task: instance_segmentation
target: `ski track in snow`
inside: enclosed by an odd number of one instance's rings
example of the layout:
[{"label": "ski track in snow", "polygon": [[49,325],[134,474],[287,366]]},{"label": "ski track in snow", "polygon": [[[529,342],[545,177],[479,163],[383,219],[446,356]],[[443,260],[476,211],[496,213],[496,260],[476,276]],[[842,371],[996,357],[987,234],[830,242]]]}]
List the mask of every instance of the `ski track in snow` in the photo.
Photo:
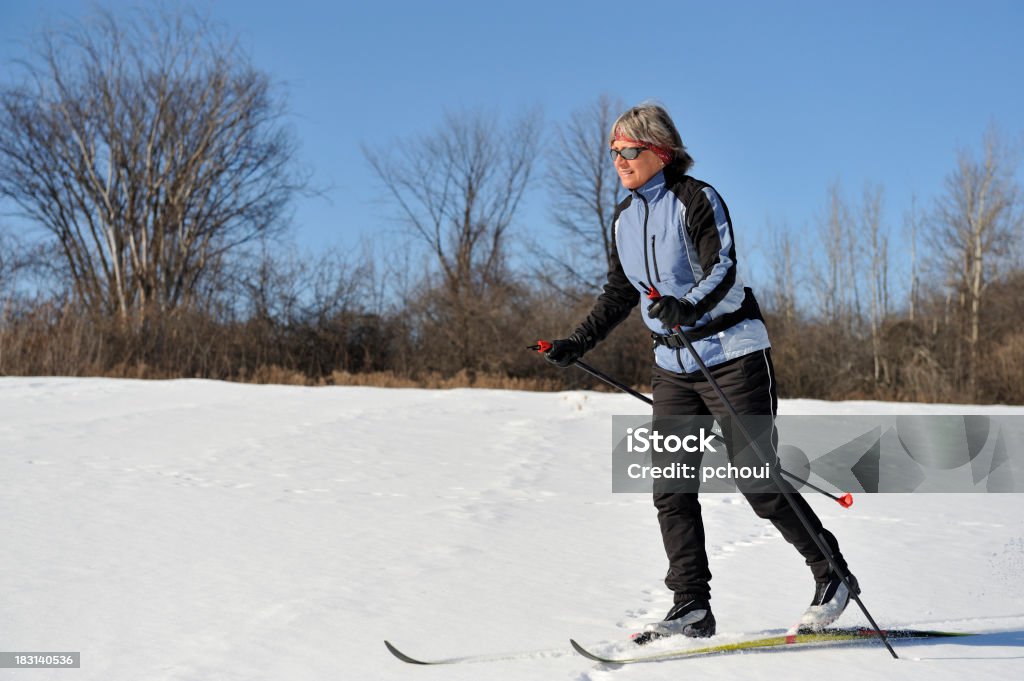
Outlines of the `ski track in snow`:
[{"label": "ski track in snow", "polygon": [[[864,678],[958,679],[1017,678],[1024,672],[1024,498],[1020,495],[859,495],[850,511],[813,495],[810,502],[838,537],[879,625],[998,632],[968,639],[895,644],[903,659],[894,662],[881,647],[759,652],[613,668],[592,664],[570,650],[568,637],[615,650],[644,622],[661,617],[671,604],[655,513],[646,495],[611,494],[610,415],[645,413],[632,397],[587,392],[543,393],[460,389],[450,391],[258,386],[191,380],[158,382],[59,378],[4,378],[0,380],[0,581],[0,651],[82,651],[81,670],[0,670],[0,679],[80,679],[178,681],[217,679],[657,679]],[[805,565],[769,524],[757,518],[739,495],[702,495],[720,638],[784,629],[797,618],[814,590]],[[1024,408],[788,400],[779,413],[1024,413]],[[509,659],[427,668],[406,666],[383,649],[385,637],[412,656],[428,659],[488,654]],[[840,624],[867,624],[853,604]]]}]

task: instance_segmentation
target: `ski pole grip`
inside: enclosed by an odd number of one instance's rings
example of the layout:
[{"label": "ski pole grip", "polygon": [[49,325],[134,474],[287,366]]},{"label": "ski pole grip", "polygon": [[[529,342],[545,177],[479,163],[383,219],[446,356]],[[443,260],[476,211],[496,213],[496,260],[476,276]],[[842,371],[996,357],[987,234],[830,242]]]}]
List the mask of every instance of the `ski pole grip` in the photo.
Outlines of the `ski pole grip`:
[{"label": "ski pole grip", "polygon": [[[652,284],[649,288],[644,282],[639,282],[646,287],[648,292],[647,295],[648,299],[655,301],[662,297],[659,291]],[[678,324],[671,331],[677,331],[681,333],[682,324]]]},{"label": "ski pole grip", "polygon": [[538,340],[536,344],[533,348],[538,352],[544,354],[551,350],[553,344],[548,341],[544,340]]},{"label": "ski pole grip", "polygon": [[837,499],[837,502],[844,508],[850,508],[853,504],[854,499],[852,493],[846,493]]}]

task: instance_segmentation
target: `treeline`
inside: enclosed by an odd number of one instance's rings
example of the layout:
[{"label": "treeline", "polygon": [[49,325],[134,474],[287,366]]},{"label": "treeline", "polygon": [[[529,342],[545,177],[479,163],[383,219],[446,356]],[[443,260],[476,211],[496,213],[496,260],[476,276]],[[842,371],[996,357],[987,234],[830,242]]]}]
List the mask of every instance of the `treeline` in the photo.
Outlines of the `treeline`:
[{"label": "treeline", "polygon": [[[583,372],[556,370],[526,348],[540,337],[567,335],[588,311],[604,279],[618,179],[606,157],[606,133],[624,103],[602,96],[549,129],[549,163],[523,140],[539,139],[544,126],[536,112],[510,119],[479,112],[448,113],[433,132],[364,155],[406,228],[405,246],[382,257],[369,243],[356,253],[303,254],[288,246],[283,219],[294,197],[310,190],[311,178],[297,170],[296,149],[269,77],[252,66],[223,33],[192,14],[139,11],[126,20],[109,14],[41,38],[22,80],[0,90],[0,198],[41,236],[17,236],[0,224],[0,374],[160,378],[191,377],[260,382],[442,387],[470,386],[552,389],[598,387]],[[898,232],[883,220],[884,190],[870,185],[852,202],[837,185],[824,197],[825,210],[801,235],[777,226],[762,253],[771,274],[753,283],[767,317],[783,397],[1024,403],[1024,328],[1021,324],[1021,206],[1014,149],[990,129],[977,150],[963,150],[931,204],[908,210]],[[630,319],[586,359],[626,383],[646,388],[650,373],[650,339],[637,319]],[[540,180],[550,189],[551,239],[526,244],[512,233],[525,193]],[[738,237],[748,253],[754,240],[747,225]]]},{"label": "treeline", "polygon": [[972,373],[969,367],[965,329],[969,321],[940,293],[921,299],[919,311],[912,320],[905,311],[887,316],[879,323],[877,356],[873,350],[870,329],[864,325],[852,333],[839,326],[812,319],[792,320],[774,313],[767,317],[782,396],[830,399],[872,399],[897,401],[1024,404],[1024,331],[1020,322],[1024,307],[1020,293],[1024,280],[1024,271],[1017,270],[990,284],[980,322],[985,331],[977,346],[978,360]]},{"label": "treeline", "polygon": [[[0,330],[0,375],[50,375],[161,378],[195,377],[267,383],[540,389],[603,388],[580,371],[559,371],[525,348],[541,335],[554,336],[553,330],[569,330],[587,310],[585,303],[567,304],[564,296],[524,287],[503,297],[510,309],[495,319],[471,325],[470,335],[480,348],[471,358],[450,343],[429,310],[432,290],[424,290],[419,306],[379,313],[364,310],[359,303],[318,305],[239,316],[227,310],[182,310],[149,319],[139,328],[126,327],[113,319],[91,315],[71,299],[6,298]],[[925,300],[915,320],[895,313],[881,323],[880,376],[875,378],[871,339],[865,328],[855,334],[820,320],[789,318],[769,308],[766,312],[783,397],[998,403],[1024,403],[1024,335],[1019,321],[1024,310],[1020,294],[1024,272],[1016,272],[992,285],[981,323],[986,331],[979,349],[981,360],[973,380],[977,394],[973,398],[966,392],[971,380],[963,360],[963,320],[958,319],[942,297]],[[635,314],[586,360],[639,389],[650,385],[650,342]]]}]

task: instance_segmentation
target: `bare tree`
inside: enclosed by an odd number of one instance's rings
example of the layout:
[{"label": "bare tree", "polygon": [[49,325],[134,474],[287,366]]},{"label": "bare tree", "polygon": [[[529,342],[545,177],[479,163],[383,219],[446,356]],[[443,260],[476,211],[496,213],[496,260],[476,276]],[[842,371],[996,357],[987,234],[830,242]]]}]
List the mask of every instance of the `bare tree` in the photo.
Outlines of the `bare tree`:
[{"label": "bare tree", "polygon": [[100,11],[88,21],[42,35],[31,58],[23,63],[24,80],[0,93],[0,196],[12,200],[26,216],[54,236],[74,293],[90,309],[134,324],[150,315],[190,305],[232,249],[280,227],[288,201],[304,182],[292,169],[296,144],[282,121],[283,107],[273,94],[269,77],[253,67],[237,45],[223,37],[217,28],[196,14],[138,11],[126,18]]},{"label": "bare tree", "polygon": [[617,116],[626,107],[621,100],[603,94],[590,104],[572,112],[568,121],[555,127],[555,141],[548,158],[548,176],[552,199],[552,217],[566,241],[564,254],[555,255],[545,250],[545,260],[554,262],[561,272],[561,280],[556,283],[563,289],[569,284],[591,290],[602,282],[610,262],[612,246],[611,221],[621,187],[617,174],[607,152],[609,131]]},{"label": "bare tree", "polygon": [[798,280],[797,275],[796,251],[792,236],[788,228],[768,224],[768,231],[771,235],[771,241],[768,247],[768,260],[771,264],[770,270],[772,278],[768,286],[767,307],[781,318],[788,325],[796,321]]},{"label": "bare tree", "polygon": [[917,206],[917,197],[912,195],[910,207],[904,215],[904,229],[908,240],[909,260],[908,320],[914,322],[917,314],[919,297],[920,265],[918,261],[918,244],[922,227],[922,217]]},{"label": "bare tree", "polygon": [[997,130],[991,126],[984,135],[980,158],[966,150],[959,150],[956,169],[946,177],[944,194],[937,199],[931,216],[928,243],[932,262],[942,274],[952,299],[957,301],[958,317],[962,324],[959,336],[963,338],[966,346],[965,386],[970,398],[975,399],[980,335],[980,320],[987,285],[994,279],[1002,260],[1011,254],[1014,241],[1020,239],[1022,230],[1021,195],[1015,176],[1019,157],[1016,149],[1005,144]]},{"label": "bare tree", "polygon": [[0,225],[0,304],[5,297],[8,291],[14,284],[15,275],[20,266],[18,254],[19,248],[14,239],[4,232]]},{"label": "bare tree", "polygon": [[871,341],[874,379],[876,383],[883,378],[881,325],[888,314],[889,304],[889,267],[888,234],[882,221],[882,211],[884,191],[880,186],[868,184],[864,186],[861,204],[858,208],[859,218],[859,230],[864,246],[864,256],[867,261],[865,268],[857,266],[857,270],[863,269],[868,276],[869,310],[869,325]]},{"label": "bare tree", "polygon": [[448,113],[435,131],[420,138],[395,144],[396,152],[390,155],[364,147],[364,156],[400,210],[401,216],[414,235],[427,247],[439,269],[436,290],[423,303],[423,309],[444,346],[459,351],[460,362],[474,368],[486,364],[480,341],[493,335],[499,320],[495,307],[506,293],[510,277],[507,264],[509,230],[530,180],[541,125],[539,113],[529,113],[504,125],[496,117],[480,113]]},{"label": "bare tree", "polygon": [[825,216],[818,221],[818,233],[823,259],[811,261],[811,275],[820,313],[826,321],[837,328],[849,329],[854,318],[859,311],[856,290],[856,270],[854,261],[857,236],[854,230],[850,209],[842,194],[841,186],[838,181],[829,187]]}]

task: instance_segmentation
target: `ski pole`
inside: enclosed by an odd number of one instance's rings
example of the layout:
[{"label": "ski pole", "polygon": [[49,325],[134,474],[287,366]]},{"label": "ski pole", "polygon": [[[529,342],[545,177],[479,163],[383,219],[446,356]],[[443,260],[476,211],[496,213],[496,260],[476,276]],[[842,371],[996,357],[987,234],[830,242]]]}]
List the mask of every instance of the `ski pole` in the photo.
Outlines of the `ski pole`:
[{"label": "ski pole", "polygon": [[[653,405],[653,401],[649,398],[626,385],[610,377],[591,366],[579,360],[574,360],[573,364],[585,372],[610,386],[627,393],[645,402],[649,405]],[[543,340],[538,340],[536,344],[527,348],[545,354],[551,349],[552,345],[550,342]]]},{"label": "ski pole", "polygon": [[[591,366],[579,360],[575,360],[573,364],[587,373],[611,386],[629,394],[641,400],[649,405],[653,405],[653,400],[622,383],[610,377]],[[853,503],[853,495],[849,493],[837,496],[805,479],[801,478],[778,466],[777,470],[784,475],[828,497],[844,508],[850,508]],[[542,353],[548,352],[551,348],[551,343],[544,340],[538,340],[536,344],[527,348]]]},{"label": "ski pole", "polygon": [[[839,567],[830,548],[820,535],[814,532],[807,517],[790,496],[796,492],[787,490],[775,479],[776,485],[784,496],[796,515],[827,560],[830,566],[840,578],[873,628],[876,635],[883,643],[894,659],[899,659],[884,633],[878,626],[857,593],[853,588],[846,571]],[[750,436],[738,413],[689,340],[677,325],[672,331],[682,342],[697,364],[701,372],[739,428],[740,432],[764,464],[768,465],[768,458],[757,442]],[[652,285],[648,291],[648,298],[653,301],[658,299],[662,296]]]},{"label": "ski pole", "polygon": [[826,490],[818,486],[787,471],[779,466],[778,469],[780,473],[799,483],[812,489],[831,499],[844,508],[850,508],[853,503],[853,495],[850,493],[846,493],[841,496],[837,496]]}]

